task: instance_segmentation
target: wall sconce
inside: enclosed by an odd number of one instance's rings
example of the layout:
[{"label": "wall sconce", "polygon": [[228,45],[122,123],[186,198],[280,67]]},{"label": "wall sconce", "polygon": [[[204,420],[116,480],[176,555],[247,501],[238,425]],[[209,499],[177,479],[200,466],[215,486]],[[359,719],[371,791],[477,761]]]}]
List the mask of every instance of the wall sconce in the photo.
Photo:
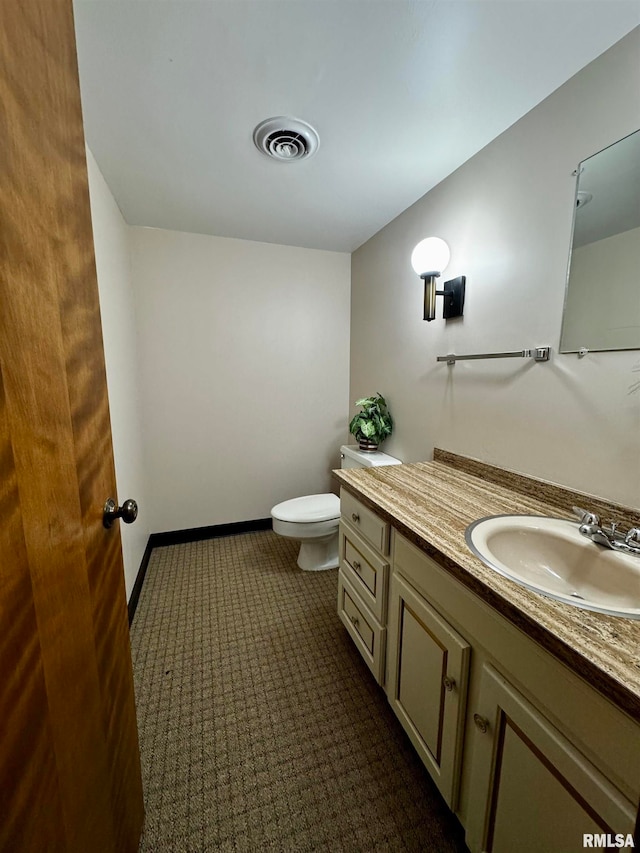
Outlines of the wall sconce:
[{"label": "wall sconce", "polygon": [[443,283],[444,290],[436,290],[436,278],[440,276],[449,263],[450,253],[449,247],[445,241],[436,237],[429,237],[418,243],[412,252],[411,261],[414,270],[424,281],[424,320],[428,321],[435,320],[436,295],[444,295],[443,318],[447,319],[463,315],[466,276],[462,276]]}]

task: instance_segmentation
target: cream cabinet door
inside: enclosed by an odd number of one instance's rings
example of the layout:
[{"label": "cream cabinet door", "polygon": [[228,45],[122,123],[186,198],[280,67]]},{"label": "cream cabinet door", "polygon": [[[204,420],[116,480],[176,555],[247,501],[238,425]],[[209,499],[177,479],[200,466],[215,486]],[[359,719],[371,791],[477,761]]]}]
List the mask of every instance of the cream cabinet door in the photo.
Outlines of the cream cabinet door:
[{"label": "cream cabinet door", "polygon": [[602,846],[584,839],[584,834],[620,836],[620,840],[634,831],[635,807],[535,708],[488,663],[482,669],[479,707],[468,710],[475,723],[473,740],[470,807],[467,823],[467,843],[473,853],[542,853],[577,853],[587,846]]},{"label": "cream cabinet door", "polygon": [[388,636],[388,700],[449,806],[455,810],[457,798],[469,664],[470,646],[423,598],[398,575],[393,575],[390,588]]}]

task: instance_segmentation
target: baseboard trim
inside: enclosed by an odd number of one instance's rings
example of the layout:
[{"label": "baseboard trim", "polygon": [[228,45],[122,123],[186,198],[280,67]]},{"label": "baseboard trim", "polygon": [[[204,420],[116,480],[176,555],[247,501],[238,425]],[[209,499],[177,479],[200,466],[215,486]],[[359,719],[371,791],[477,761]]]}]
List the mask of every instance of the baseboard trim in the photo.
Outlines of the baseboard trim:
[{"label": "baseboard trim", "polygon": [[128,616],[129,626],[131,626],[137,607],[141,591],[144,581],[153,547],[150,536],[147,543],[128,603]]},{"label": "baseboard trim", "polygon": [[154,548],[199,541],[244,533],[271,529],[273,520],[269,517],[259,519],[164,532],[150,534],[136,578],[128,604],[129,627],[133,621],[147,570],[151,554]]},{"label": "baseboard trim", "polygon": [[200,541],[225,536],[270,529],[272,525],[272,519],[269,517],[260,519],[222,524],[209,526],[156,533],[150,534],[150,542],[153,547],[158,547]]}]

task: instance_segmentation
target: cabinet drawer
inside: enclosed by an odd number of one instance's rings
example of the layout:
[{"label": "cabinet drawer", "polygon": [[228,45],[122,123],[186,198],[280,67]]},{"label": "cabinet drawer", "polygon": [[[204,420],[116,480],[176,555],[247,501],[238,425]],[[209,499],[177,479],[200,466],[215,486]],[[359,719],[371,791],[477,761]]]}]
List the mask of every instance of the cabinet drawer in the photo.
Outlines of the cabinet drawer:
[{"label": "cabinet drawer", "polygon": [[341,489],[340,495],[341,503],[341,514],[359,533],[364,539],[383,555],[389,555],[389,536],[390,526],[345,489]]},{"label": "cabinet drawer", "polygon": [[340,527],[339,552],[341,570],[382,625],[386,624],[386,607],[389,571],[389,563],[381,557],[345,522],[341,520]]},{"label": "cabinet drawer", "polygon": [[378,683],[383,685],[384,675],[386,629],[382,627],[368,610],[364,603],[340,569],[338,579],[338,613],[340,617]]}]

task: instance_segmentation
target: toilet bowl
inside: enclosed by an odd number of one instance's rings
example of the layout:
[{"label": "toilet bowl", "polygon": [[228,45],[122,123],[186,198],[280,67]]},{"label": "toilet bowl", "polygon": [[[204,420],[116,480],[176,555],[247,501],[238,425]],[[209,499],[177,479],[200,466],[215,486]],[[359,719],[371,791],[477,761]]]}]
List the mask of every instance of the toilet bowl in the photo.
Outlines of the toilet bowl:
[{"label": "toilet bowl", "polygon": [[[273,530],[276,534],[301,542],[297,562],[298,566],[305,571],[314,571],[337,568],[339,564],[338,547],[339,538],[338,534],[340,515],[340,500],[334,493],[310,495],[291,499],[275,505],[271,511]],[[374,452],[361,451],[357,446],[346,445],[341,447],[341,468],[361,468],[400,464],[400,460],[378,451]]]},{"label": "toilet bowl", "polygon": [[297,561],[298,566],[303,570],[312,571],[336,568],[338,564],[338,528],[340,516],[340,499],[334,494],[329,493],[305,496],[288,500],[274,506],[271,513],[274,532],[284,537],[300,541],[301,545]]}]

